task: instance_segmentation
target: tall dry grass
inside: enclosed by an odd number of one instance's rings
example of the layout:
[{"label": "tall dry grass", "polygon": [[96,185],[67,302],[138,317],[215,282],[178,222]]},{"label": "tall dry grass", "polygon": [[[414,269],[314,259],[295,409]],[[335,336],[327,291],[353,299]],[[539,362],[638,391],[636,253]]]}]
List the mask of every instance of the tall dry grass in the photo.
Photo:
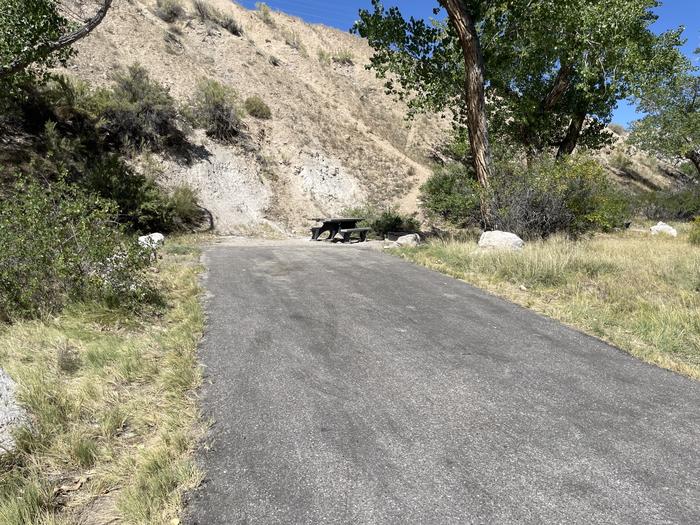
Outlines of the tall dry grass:
[{"label": "tall dry grass", "polygon": [[686,228],[682,227],[678,238],[651,236],[643,232],[629,232],[598,236],[577,242],[561,238],[529,243],[522,252],[481,251],[474,242],[435,241],[423,247],[402,249],[399,253],[403,257],[453,276],[599,337],[648,362],[700,379],[700,248],[688,243]]},{"label": "tall dry grass", "polygon": [[113,522],[163,524],[177,521],[183,492],[197,484],[202,477],[191,456],[202,429],[193,393],[201,378],[195,351],[203,329],[203,312],[199,301],[198,268],[198,249],[187,240],[180,242],[168,242],[156,278],[168,301],[163,310],[140,315],[113,310],[97,304],[74,305],[53,319],[20,323],[0,328],[0,363],[19,384],[18,398],[31,415],[31,426],[16,433],[17,450],[0,459],[0,521],[3,525],[97,523]]}]

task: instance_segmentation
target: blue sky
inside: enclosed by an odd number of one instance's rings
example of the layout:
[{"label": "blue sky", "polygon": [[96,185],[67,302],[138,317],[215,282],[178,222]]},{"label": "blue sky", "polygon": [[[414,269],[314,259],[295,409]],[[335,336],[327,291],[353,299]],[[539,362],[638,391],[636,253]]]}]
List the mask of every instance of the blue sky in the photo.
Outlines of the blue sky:
[{"label": "blue sky", "polygon": [[[322,0],[269,0],[265,2],[271,7],[300,17],[312,23],[321,23],[347,31],[356,19],[358,10],[371,5],[370,0],[337,0],[333,2]],[[688,56],[692,55],[694,49],[700,47],[700,0],[665,0],[657,12],[659,19],[652,28],[659,32],[682,25],[686,28],[684,35],[688,40],[683,49]],[[434,0],[385,0],[385,6],[398,5],[404,15],[426,18],[432,16],[432,8],[438,4]],[[623,100],[615,112],[613,121],[625,125],[636,118],[635,109]],[[247,8],[254,8],[256,0],[236,0]]]}]

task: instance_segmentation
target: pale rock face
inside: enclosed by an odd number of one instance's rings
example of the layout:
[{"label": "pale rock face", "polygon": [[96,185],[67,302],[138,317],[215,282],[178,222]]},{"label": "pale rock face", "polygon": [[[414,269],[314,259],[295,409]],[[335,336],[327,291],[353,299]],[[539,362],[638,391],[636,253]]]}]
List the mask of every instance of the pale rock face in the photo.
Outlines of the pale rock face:
[{"label": "pale rock face", "polygon": [[399,237],[395,242],[398,247],[408,246],[415,246],[419,245],[421,240],[419,234],[410,234]]},{"label": "pale rock face", "polygon": [[165,239],[164,235],[160,233],[152,233],[152,234],[141,236],[138,239],[139,244],[145,248],[153,249],[154,250],[160,247],[164,243]]},{"label": "pale rock face", "polygon": [[524,246],[524,241],[518,236],[510,232],[496,231],[488,231],[483,233],[480,238],[478,244],[480,248],[498,249],[521,250]]},{"label": "pale rock face", "polygon": [[14,381],[0,368],[0,455],[13,450],[15,445],[12,435],[13,430],[26,422],[26,413],[24,409],[18,405],[15,397],[16,387]]},{"label": "pale rock face", "polygon": [[677,237],[677,230],[669,225],[663,222],[658,222],[657,225],[650,228],[652,235],[656,235],[661,234],[669,235],[673,237]]}]

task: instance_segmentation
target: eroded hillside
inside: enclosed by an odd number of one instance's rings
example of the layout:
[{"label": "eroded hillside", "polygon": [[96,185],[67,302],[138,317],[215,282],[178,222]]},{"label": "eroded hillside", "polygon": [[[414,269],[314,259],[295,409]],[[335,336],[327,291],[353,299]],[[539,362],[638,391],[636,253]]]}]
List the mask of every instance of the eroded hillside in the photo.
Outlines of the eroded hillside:
[{"label": "eroded hillside", "polygon": [[320,25],[309,25],[297,18],[273,11],[266,17],[225,0],[208,0],[208,4],[234,19],[244,31],[239,37],[214,24],[206,23],[195,15],[192,3],[184,2],[188,14],[170,25],[156,15],[156,0],[119,0],[95,34],[80,43],[77,55],[68,66],[69,73],[97,85],[109,85],[116,70],[137,62],[146,68],[153,79],[165,84],[179,103],[186,104],[201,79],[211,78],[234,88],[241,98],[259,94],[272,109],[272,120],[245,119],[249,141],[238,146],[224,146],[213,142],[196,130],[192,140],[202,146],[202,155],[190,165],[160,159],[163,183],[172,184],[187,182],[198,191],[203,205],[212,212],[218,231],[228,232],[268,222],[288,230],[303,227],[312,216],[336,213],[346,207],[367,202],[398,205],[407,210],[416,209],[417,186],[429,175],[426,157],[428,150],[445,135],[446,124],[437,117],[424,117],[407,124],[404,106],[385,96],[382,83],[365,67],[372,50],[359,37]]}]

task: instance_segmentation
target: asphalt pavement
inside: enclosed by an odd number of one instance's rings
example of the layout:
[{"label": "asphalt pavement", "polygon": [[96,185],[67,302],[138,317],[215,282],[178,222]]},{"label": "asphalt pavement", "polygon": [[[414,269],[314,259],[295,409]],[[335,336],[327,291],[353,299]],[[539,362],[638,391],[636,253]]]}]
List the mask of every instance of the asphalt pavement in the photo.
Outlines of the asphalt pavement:
[{"label": "asphalt pavement", "polygon": [[382,253],[357,246],[263,243],[256,245],[217,245],[206,251],[208,327],[200,353],[206,376],[202,394],[203,411],[214,423],[199,459],[207,475],[204,484],[189,498],[186,522],[197,525],[286,523],[290,524],[613,523],[700,523],[700,383],[644,363],[600,341],[448,277]]}]

